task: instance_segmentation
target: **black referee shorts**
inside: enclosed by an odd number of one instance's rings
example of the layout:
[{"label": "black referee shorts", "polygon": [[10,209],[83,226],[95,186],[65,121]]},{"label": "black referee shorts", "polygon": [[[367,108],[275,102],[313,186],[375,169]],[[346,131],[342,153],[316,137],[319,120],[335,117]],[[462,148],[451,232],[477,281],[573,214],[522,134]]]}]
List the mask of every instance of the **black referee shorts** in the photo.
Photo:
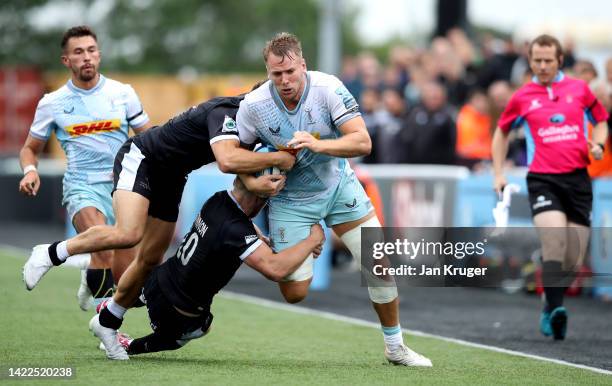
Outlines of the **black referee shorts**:
[{"label": "black referee shorts", "polygon": [[593,196],[591,180],[586,169],[578,169],[572,172],[559,174],[554,174],[528,173],[527,178],[527,184],[531,208],[533,216],[546,211],[557,210],[565,213],[569,221],[590,227]]},{"label": "black referee shorts", "polygon": [[187,176],[165,169],[159,165],[148,160],[130,137],[122,146],[116,156],[113,169],[114,179],[113,193],[117,190],[127,190],[140,194],[149,200],[148,215],[169,222],[176,222],[178,217],[180,203]]}]

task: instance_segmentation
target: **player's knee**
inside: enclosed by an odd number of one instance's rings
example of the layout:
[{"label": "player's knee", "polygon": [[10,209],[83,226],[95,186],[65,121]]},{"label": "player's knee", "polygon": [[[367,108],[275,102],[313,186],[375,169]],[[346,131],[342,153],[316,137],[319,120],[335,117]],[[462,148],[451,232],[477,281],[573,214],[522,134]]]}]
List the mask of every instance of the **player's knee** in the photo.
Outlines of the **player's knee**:
[{"label": "player's knee", "polygon": [[296,293],[284,294],[283,292],[283,296],[286,302],[291,304],[295,304],[300,302],[306,298],[307,294],[308,293]]},{"label": "player's knee", "polygon": [[369,296],[372,302],[379,304],[386,304],[391,302],[397,298],[398,296],[397,288],[394,286],[386,286],[384,287],[368,287]]},{"label": "player's knee", "polygon": [[[370,233],[369,239],[376,240],[378,239],[383,240],[384,236],[382,232],[381,225],[377,217],[374,216],[366,221],[358,225],[354,228],[346,232],[340,237],[355,259],[360,264],[362,264],[361,257],[361,228],[377,228],[377,234]],[[369,231],[373,233],[373,229]]]},{"label": "player's knee", "polygon": [[154,268],[158,266],[161,262],[163,256],[159,255],[150,255],[139,254],[134,262],[137,264],[139,271],[148,274],[153,271]]},{"label": "player's knee", "polygon": [[308,294],[308,286],[300,286],[300,287],[285,289],[281,289],[281,292],[286,302],[291,304],[295,304],[300,302],[305,299]]}]

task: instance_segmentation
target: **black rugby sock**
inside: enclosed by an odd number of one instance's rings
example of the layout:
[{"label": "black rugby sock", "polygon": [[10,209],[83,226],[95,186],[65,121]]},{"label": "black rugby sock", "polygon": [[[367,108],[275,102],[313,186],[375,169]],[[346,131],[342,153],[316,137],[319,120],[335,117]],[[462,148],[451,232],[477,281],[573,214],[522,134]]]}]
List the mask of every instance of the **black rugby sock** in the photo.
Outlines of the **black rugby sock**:
[{"label": "black rugby sock", "polygon": [[92,294],[95,299],[112,297],[113,292],[114,284],[112,272],[110,268],[104,269],[94,269],[88,268],[86,272],[87,285]]},{"label": "black rugby sock", "polygon": [[57,251],[57,246],[60,242],[61,241],[57,241],[48,246],[48,251],[50,259],[54,266],[58,266],[64,263],[66,261],[63,261],[58,258]]},{"label": "black rugby sock", "polygon": [[542,280],[546,300],[545,311],[550,312],[556,308],[563,306],[563,301],[564,293],[567,287],[566,283],[567,279],[566,274],[568,273],[562,271],[562,263],[557,261],[545,261],[542,265]]},{"label": "black rugby sock", "polygon": [[141,338],[134,339],[131,343],[128,350],[128,355],[133,355],[145,353],[151,353],[160,351],[175,350],[183,346],[178,344],[176,339],[159,333],[153,333],[149,335]]},{"label": "black rugby sock", "polygon": [[123,319],[118,318],[109,311],[105,306],[100,312],[99,317],[99,322],[103,327],[110,328],[115,330],[119,329],[123,321]]}]

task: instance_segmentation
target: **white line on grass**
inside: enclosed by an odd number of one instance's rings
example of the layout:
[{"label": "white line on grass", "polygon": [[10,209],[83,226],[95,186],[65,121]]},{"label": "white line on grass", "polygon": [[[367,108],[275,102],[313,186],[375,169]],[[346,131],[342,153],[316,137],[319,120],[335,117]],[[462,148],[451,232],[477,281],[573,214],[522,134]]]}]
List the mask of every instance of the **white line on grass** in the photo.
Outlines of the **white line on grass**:
[{"label": "white line on grass", "polygon": [[[362,326],[380,329],[380,324],[356,318],[341,315],[329,312],[316,310],[304,307],[283,303],[248,295],[222,290],[220,294],[226,298],[238,300],[258,305],[296,313],[317,316],[332,320],[339,321]],[[570,362],[562,360],[540,356],[483,344],[475,343],[459,339],[442,336],[403,328],[403,332],[416,336],[431,338],[470,347],[478,348],[491,351],[548,362],[557,364],[586,370],[601,374],[612,375],[612,371]]]},{"label": "white line on grass", "polygon": [[[332,320],[373,328],[380,329],[380,324],[360,319],[337,314],[279,302],[244,294],[223,290],[220,294],[226,298],[238,300],[262,306],[302,314],[317,316]],[[483,344],[475,343],[459,339],[447,337],[415,330],[404,329],[403,332],[416,336],[431,338],[470,347],[478,348],[510,355],[538,360],[586,370],[607,375],[612,375],[612,371],[551,358],[526,353]],[[0,249],[5,251],[10,255],[26,257],[29,255],[30,251],[20,248],[4,244],[0,244]]]}]

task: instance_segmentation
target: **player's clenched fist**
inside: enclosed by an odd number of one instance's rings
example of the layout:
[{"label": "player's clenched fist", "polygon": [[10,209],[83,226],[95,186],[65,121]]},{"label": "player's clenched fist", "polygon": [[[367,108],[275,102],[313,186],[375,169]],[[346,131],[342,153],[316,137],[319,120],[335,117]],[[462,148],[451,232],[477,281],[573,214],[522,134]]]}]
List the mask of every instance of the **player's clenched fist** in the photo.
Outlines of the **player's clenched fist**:
[{"label": "player's clenched fist", "polygon": [[588,140],[589,149],[591,154],[595,160],[601,160],[603,157],[603,148],[601,145],[590,140]]},{"label": "player's clenched fist", "polygon": [[240,175],[241,180],[249,191],[260,197],[269,197],[274,196],[280,192],[284,188],[286,180],[286,176],[279,174],[271,174],[257,177],[250,175]]},{"label": "player's clenched fist", "polygon": [[295,131],[294,134],[293,139],[287,144],[295,149],[300,149],[305,148],[311,151],[316,153],[320,152],[319,149],[319,140],[309,133],[305,131]]},{"label": "player's clenched fist", "polygon": [[289,152],[285,151],[280,151],[275,153],[274,153],[278,158],[276,164],[277,167],[282,171],[287,171],[292,169],[295,163],[296,159],[294,155]]}]

